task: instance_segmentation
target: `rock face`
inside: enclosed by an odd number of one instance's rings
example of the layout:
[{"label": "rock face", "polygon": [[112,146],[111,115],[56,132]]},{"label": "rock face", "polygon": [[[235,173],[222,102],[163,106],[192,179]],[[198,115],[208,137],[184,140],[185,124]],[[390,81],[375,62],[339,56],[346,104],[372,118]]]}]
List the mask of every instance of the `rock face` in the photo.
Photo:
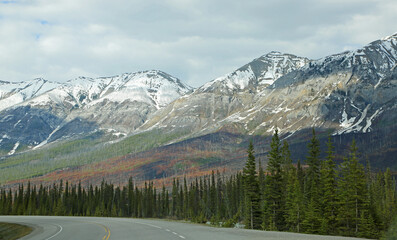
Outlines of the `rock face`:
[{"label": "rock face", "polygon": [[[397,85],[396,78],[397,48],[397,34],[374,42],[362,48],[354,51],[333,55],[310,63],[304,67],[281,78],[271,86],[273,93],[282,92],[278,95],[288,94],[296,97],[281,98],[272,97],[273,101],[278,101],[281,108],[295,109],[290,104],[281,102],[290,100],[301,103],[300,105],[306,106],[306,116],[301,120],[311,121],[313,126],[336,129],[334,134],[356,132],[368,133],[375,127],[380,127],[377,120],[382,114],[391,115],[396,115],[396,89]],[[286,124],[282,126],[290,126]]]},{"label": "rock face", "polygon": [[[259,58],[230,74],[206,84],[191,94],[181,98],[156,113],[141,129],[165,128],[171,131],[179,131],[183,127],[189,133],[188,137],[195,136],[222,130],[247,134],[272,134],[277,127],[281,134],[291,135],[300,130],[313,127],[332,130],[334,134],[369,132],[375,128],[386,125],[379,121],[381,115],[396,116],[396,92],[397,82],[396,78],[397,40],[397,34],[384,39],[373,42],[361,49],[329,56],[319,60],[313,61],[287,54],[271,53]],[[265,78],[270,75],[275,78]]]},{"label": "rock face", "polygon": [[23,147],[36,147],[58,139],[67,139],[77,135],[81,136],[101,129],[105,129],[123,135],[127,134],[144,123],[151,114],[183,95],[190,92],[192,88],[184,84],[178,79],[160,71],[155,70],[96,79],[81,77],[67,82],[63,84],[50,82],[42,79],[36,79],[30,83],[20,83],[0,82],[0,112],[1,123],[0,130],[0,148],[8,152],[14,149],[13,153]]},{"label": "rock face", "polygon": [[22,147],[27,146],[34,146],[45,140],[57,126],[62,123],[62,119],[59,118],[45,110],[39,109],[33,109],[29,106],[25,106],[6,110],[0,112],[0,145],[5,154],[9,154],[10,155],[14,153]]},{"label": "rock face", "polygon": [[[160,110],[139,129],[144,130],[156,128],[163,128],[171,131],[188,133],[188,136],[197,136],[216,131],[223,127],[227,128],[230,131],[244,131],[244,126],[236,126],[233,121],[228,121],[233,117],[242,112],[253,107],[256,103],[255,98],[261,95],[263,90],[286,73],[292,72],[300,68],[310,61],[306,58],[299,57],[289,54],[284,54],[277,52],[272,52],[254,60],[233,72],[212,81],[195,90],[192,94],[183,97],[173,102],[168,106]],[[236,118],[237,122],[244,119]]]}]

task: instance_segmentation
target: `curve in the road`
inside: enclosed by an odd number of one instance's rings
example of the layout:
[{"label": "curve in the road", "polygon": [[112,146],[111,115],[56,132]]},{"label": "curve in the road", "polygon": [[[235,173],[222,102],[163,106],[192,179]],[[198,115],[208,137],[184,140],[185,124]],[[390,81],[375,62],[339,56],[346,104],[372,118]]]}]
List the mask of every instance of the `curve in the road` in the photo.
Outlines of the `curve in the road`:
[{"label": "curve in the road", "polygon": [[57,232],[53,235],[45,239],[45,240],[49,240],[55,237],[60,233],[61,233],[62,229],[63,230],[62,226],[61,226],[57,224],[52,224],[55,225],[58,227],[59,227],[59,231]]},{"label": "curve in the road", "polygon": [[261,239],[274,240],[286,239],[301,240],[342,240],[353,239],[357,240],[357,238],[350,238],[342,237],[313,235],[284,232],[277,232],[250,230],[244,229],[218,228],[210,227],[196,224],[177,222],[173,221],[123,218],[76,217],[26,216],[0,216],[0,221],[9,222],[20,223],[34,227],[35,229],[31,234],[22,238],[24,240],[59,240],[72,239],[119,240],[131,239],[148,240],[179,240],[183,239],[194,240],[210,239],[223,240],[237,240],[242,239],[257,240]]},{"label": "curve in the road", "polygon": [[182,239],[186,239],[187,238],[182,235],[176,232],[172,231],[169,229],[158,226],[151,224],[138,222],[134,222],[132,223],[144,225],[152,227],[163,230],[167,232],[171,233],[177,236]]}]

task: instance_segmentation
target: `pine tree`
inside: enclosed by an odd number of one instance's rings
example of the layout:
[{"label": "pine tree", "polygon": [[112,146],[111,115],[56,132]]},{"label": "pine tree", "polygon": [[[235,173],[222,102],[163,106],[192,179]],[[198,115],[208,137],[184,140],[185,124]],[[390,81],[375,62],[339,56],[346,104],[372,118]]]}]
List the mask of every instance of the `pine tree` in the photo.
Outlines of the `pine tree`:
[{"label": "pine tree", "polygon": [[[296,201],[298,201],[296,192],[294,188],[295,186],[295,181],[297,181],[297,175],[296,170],[292,163],[291,154],[289,148],[288,142],[284,139],[281,150],[282,162],[282,169],[281,174],[283,182],[283,187],[282,191],[283,193],[283,197],[280,203],[280,209],[284,215],[285,221],[287,217],[291,217],[287,212],[289,206],[294,208],[298,207]],[[292,227],[287,225],[283,230],[288,230]],[[297,225],[296,220],[294,225],[295,226]],[[288,204],[287,201],[291,201]]]},{"label": "pine tree", "polygon": [[65,208],[61,198],[58,198],[56,204],[54,214],[57,216],[64,216],[65,214]]},{"label": "pine tree", "polygon": [[309,201],[312,197],[318,197],[319,191],[318,193],[318,189],[320,182],[320,169],[321,165],[319,156],[320,154],[320,149],[319,147],[320,145],[315,133],[315,129],[312,129],[312,138],[309,144],[308,145],[309,154],[307,158],[306,162],[308,166],[306,177],[305,190],[306,199]]},{"label": "pine tree", "polygon": [[220,172],[217,169],[217,178],[216,191],[217,205],[216,214],[218,219],[223,219],[225,210],[223,194],[224,194],[223,180],[222,180]]},{"label": "pine tree", "polygon": [[184,177],[184,181],[183,196],[183,218],[187,219],[188,218],[189,202],[189,194],[188,190],[186,177]]},{"label": "pine tree", "polygon": [[27,189],[26,189],[23,200],[23,211],[25,215],[26,215],[30,214],[28,212],[29,201],[31,200],[31,184],[29,180],[28,182]]},{"label": "pine tree", "polygon": [[262,194],[260,195],[264,196],[265,188],[265,176],[264,169],[263,169],[261,161],[259,161],[258,172],[258,180],[260,191]]},{"label": "pine tree", "polygon": [[281,150],[282,159],[282,163],[285,168],[289,168],[290,169],[292,163],[291,154],[289,149],[289,145],[287,141],[285,140],[284,139],[283,144]]},{"label": "pine tree", "polygon": [[337,205],[336,188],[337,190],[336,175],[336,165],[334,161],[334,147],[331,140],[331,136],[329,134],[327,145],[327,154],[326,161],[322,163],[321,172],[321,201],[322,214],[321,225],[321,234],[336,234],[336,223]]},{"label": "pine tree", "polygon": [[0,191],[0,215],[4,215],[4,211],[6,198],[5,193],[4,191],[6,190],[2,189]]},{"label": "pine tree", "polygon": [[321,226],[321,214],[320,191],[320,169],[321,165],[319,156],[320,154],[320,145],[315,133],[315,129],[312,129],[312,138],[308,146],[309,154],[306,161],[308,166],[305,183],[305,199],[307,207],[305,213],[305,219],[303,222],[303,226],[306,232],[311,233],[319,233]]},{"label": "pine tree", "polygon": [[268,157],[269,159],[267,167],[267,171],[269,174],[266,178],[266,188],[265,207],[266,209],[264,222],[263,227],[267,230],[282,230],[285,228],[285,224],[284,213],[285,209],[283,205],[285,189],[282,170],[283,158],[281,150],[281,146],[280,141],[278,135],[278,130],[276,130],[272,138],[269,155]]},{"label": "pine tree", "polygon": [[389,168],[387,168],[385,173],[384,174],[384,209],[383,213],[385,225],[386,230],[389,226],[388,224],[392,222],[393,218],[397,215],[396,202],[397,204],[396,193],[396,186],[391,175],[391,172]]},{"label": "pine tree", "polygon": [[178,185],[177,187],[175,178],[173,179],[172,192],[172,202],[171,215],[175,217],[177,214],[177,198],[178,192],[177,194],[178,189]]},{"label": "pine tree", "polygon": [[[266,179],[264,169],[263,169],[261,161],[259,161],[258,172],[258,180],[260,196],[260,209],[263,214],[262,215],[264,218],[266,211],[266,189],[265,190],[266,183]],[[262,226],[260,227],[264,228],[263,219],[262,222]]]},{"label": "pine tree", "polygon": [[359,215],[367,212],[366,211],[369,207],[369,199],[367,190],[366,179],[363,166],[358,162],[357,151],[355,140],[353,140],[350,150],[350,156],[344,160],[341,166],[341,178],[339,181],[339,204],[338,219],[340,223],[340,231],[356,236],[359,236],[360,219],[364,219]]},{"label": "pine tree", "polygon": [[218,203],[216,194],[216,190],[215,175],[213,170],[211,174],[210,191],[210,201],[209,206],[211,213],[211,218],[215,216],[216,215],[217,203]]},{"label": "pine tree", "polygon": [[247,152],[248,156],[246,164],[243,170],[244,181],[245,193],[245,224],[246,228],[255,229],[259,229],[261,225],[261,214],[259,201],[260,199],[260,195],[258,179],[256,173],[256,165],[255,161],[254,150],[252,142],[250,142]]},{"label": "pine tree", "polygon": [[297,169],[293,169],[296,171],[291,171],[289,177],[287,185],[286,195],[286,206],[285,217],[287,226],[287,230],[294,232],[301,232],[301,227],[304,214],[303,215],[304,209],[304,197],[299,179],[298,178]]}]

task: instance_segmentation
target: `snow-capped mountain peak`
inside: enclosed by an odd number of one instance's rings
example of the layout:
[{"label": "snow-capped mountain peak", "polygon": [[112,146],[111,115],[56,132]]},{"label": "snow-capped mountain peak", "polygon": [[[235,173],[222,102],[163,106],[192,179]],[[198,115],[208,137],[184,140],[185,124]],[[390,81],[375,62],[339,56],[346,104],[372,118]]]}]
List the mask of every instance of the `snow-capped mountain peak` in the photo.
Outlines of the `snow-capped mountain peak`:
[{"label": "snow-capped mountain peak", "polygon": [[384,40],[395,39],[397,38],[397,32],[389,36],[387,36],[381,39],[381,40],[386,41]]},{"label": "snow-capped mountain peak", "polygon": [[[32,148],[40,147],[56,140],[86,134],[103,129],[109,129],[120,132],[124,135],[132,131],[143,124],[151,114],[173,101],[190,92],[192,88],[183,83],[178,79],[164,72],[154,70],[128,73],[110,77],[101,77],[97,78],[79,77],[63,83],[56,83],[41,79],[35,79],[31,81],[15,83],[0,80],[0,133],[4,136],[11,136],[6,139],[0,138],[0,145],[15,146],[9,152],[13,154],[17,152],[19,146],[26,145]],[[41,132],[33,127],[43,128]],[[25,131],[24,127],[30,129]]]},{"label": "snow-capped mountain peak", "polygon": [[178,79],[160,71],[155,70],[132,73],[127,73],[111,77],[103,77],[94,79],[90,78],[80,78],[69,81],[67,86],[63,87],[77,100],[79,105],[84,105],[88,104],[93,105],[105,101],[119,102],[120,103],[126,101],[141,101],[149,104],[153,104],[158,108],[162,107],[179,97],[189,92],[192,88],[184,84]]},{"label": "snow-capped mountain peak", "polygon": [[212,91],[226,92],[243,91],[247,89],[256,89],[270,85],[280,77],[292,71],[302,67],[310,61],[309,59],[275,51],[272,51],[256,59],[233,72],[207,83],[197,90],[199,92],[214,92]]},{"label": "snow-capped mountain peak", "polygon": [[379,40],[374,41],[363,47],[358,49],[335,54],[310,62],[291,75],[287,75],[274,83],[272,87],[278,88],[293,85],[291,84],[300,83],[301,79],[306,79],[310,76],[326,76],[332,73],[336,73],[342,71],[352,72],[362,79],[362,81],[366,82],[376,88],[383,80],[386,77],[391,74],[391,70],[393,70],[397,63],[397,33]]},{"label": "snow-capped mountain peak", "polygon": [[144,102],[158,108],[162,107],[181,96],[191,91],[191,87],[183,83],[178,79],[160,71],[155,70],[132,73],[127,73],[110,77],[101,77],[97,78],[81,77],[69,80],[65,83],[55,83],[42,79],[36,79],[30,82],[13,83],[5,82],[0,82],[0,110],[13,106],[17,104],[36,106],[44,106],[53,102],[61,103],[80,108],[85,106],[97,104],[106,101],[121,103],[125,101],[131,101]]},{"label": "snow-capped mountain peak", "polygon": [[41,78],[37,78],[31,81],[19,82],[6,82],[4,81],[0,82],[0,111],[33,98],[53,89],[61,85],[60,83],[54,82],[49,81]]}]

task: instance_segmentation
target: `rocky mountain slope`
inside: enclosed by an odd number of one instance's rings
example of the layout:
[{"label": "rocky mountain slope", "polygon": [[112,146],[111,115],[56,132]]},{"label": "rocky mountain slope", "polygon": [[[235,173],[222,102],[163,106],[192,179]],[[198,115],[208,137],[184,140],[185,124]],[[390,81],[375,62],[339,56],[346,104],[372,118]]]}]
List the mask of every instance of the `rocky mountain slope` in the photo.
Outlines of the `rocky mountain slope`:
[{"label": "rocky mountain slope", "polygon": [[161,109],[138,130],[150,130],[160,128],[167,129],[168,132],[180,132],[189,133],[189,137],[196,136],[220,130],[222,126],[228,127],[230,131],[234,131],[231,125],[227,126],[223,124],[227,119],[249,108],[254,106],[256,97],[271,84],[285,74],[291,72],[300,68],[310,61],[306,58],[299,57],[289,54],[284,54],[277,52],[272,52],[254,60],[233,72],[212,81],[195,90],[192,94],[183,97],[173,102],[163,109]]},{"label": "rocky mountain slope", "polygon": [[[382,118],[393,118],[396,114],[396,93],[397,83],[396,79],[397,49],[397,33],[381,40],[375,41],[360,49],[330,56],[313,62],[298,70],[279,79],[271,88],[267,98],[274,103],[279,103],[279,109],[295,109],[287,112],[286,117],[281,119],[283,129],[287,130],[292,117],[293,121],[306,121],[306,127],[310,122],[312,126],[335,129],[334,134],[357,132],[367,133],[376,128],[383,127]],[[306,113],[301,120],[297,111],[298,107],[290,102],[299,102],[299,105],[304,106],[302,113]],[[291,127],[292,131],[297,128]]]},{"label": "rocky mountain slope", "polygon": [[[272,53],[255,60],[251,63],[222,78],[217,79],[196,90],[193,94],[179,99],[157,113],[143,125],[140,129],[165,128],[169,130],[180,131],[181,128],[191,129],[190,136],[194,136],[222,130],[247,134],[272,134],[276,127],[284,134],[291,135],[299,130],[312,127],[330,129],[336,134],[355,132],[369,132],[375,127],[381,125],[378,121],[382,115],[392,116],[396,111],[396,82],[397,36],[393,35],[384,39],[373,42],[361,49],[329,56],[319,60],[311,61],[286,54],[285,55]],[[284,60],[278,62],[296,64],[280,66],[288,68],[281,71],[275,71],[261,59],[266,58],[269,63],[283,56]],[[267,76],[279,77],[272,80],[263,80]],[[262,71],[253,71],[253,66]],[[262,65],[258,68],[258,61],[262,61]],[[267,88],[265,84],[273,84]]]},{"label": "rocky mountain slope", "polygon": [[1,82],[0,89],[1,98],[0,103],[1,108],[0,115],[0,148],[11,154],[23,146],[30,148],[40,146],[58,139],[66,139],[78,135],[82,136],[98,130],[104,130],[118,136],[125,135],[141,125],[147,120],[148,116],[183,95],[191,91],[191,87],[184,84],[178,79],[160,71],[145,71],[129,74],[125,74],[118,76],[94,79],[82,77],[71,80],[63,84],[50,82],[42,79],[36,79],[29,83],[25,82],[19,83]]}]

